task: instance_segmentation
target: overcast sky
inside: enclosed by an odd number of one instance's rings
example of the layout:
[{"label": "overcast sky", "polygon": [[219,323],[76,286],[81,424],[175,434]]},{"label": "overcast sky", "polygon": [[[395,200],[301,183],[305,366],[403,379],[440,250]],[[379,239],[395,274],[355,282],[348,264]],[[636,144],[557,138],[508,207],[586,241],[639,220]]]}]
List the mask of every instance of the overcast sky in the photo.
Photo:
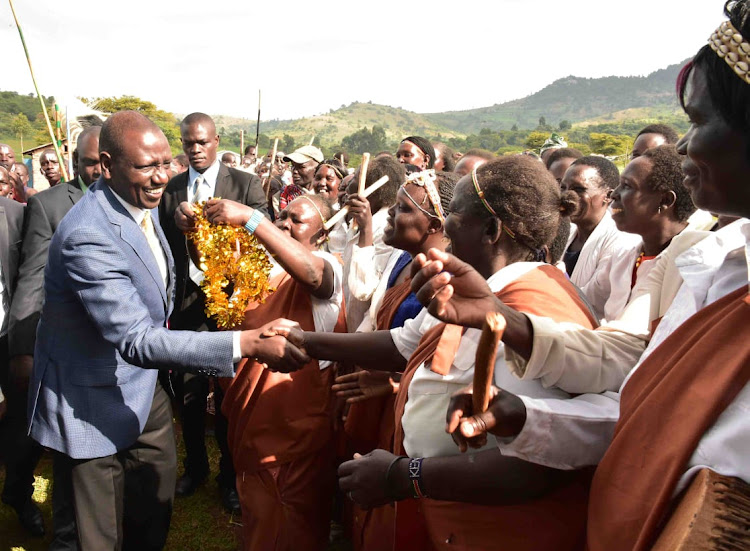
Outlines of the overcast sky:
[{"label": "overcast sky", "polygon": [[[291,0],[284,2],[137,0],[110,2],[106,0],[15,0],[14,4],[29,48],[41,94],[59,97],[136,95],[174,113],[201,112],[256,118],[258,89],[262,89],[262,120],[313,116],[355,101],[370,101],[419,112],[472,109],[523,97],[568,74],[583,77],[644,75],[693,55],[723,19],[723,0],[524,0],[448,1],[380,0],[376,2]],[[8,2],[0,0],[0,89],[29,93],[34,89]]]}]

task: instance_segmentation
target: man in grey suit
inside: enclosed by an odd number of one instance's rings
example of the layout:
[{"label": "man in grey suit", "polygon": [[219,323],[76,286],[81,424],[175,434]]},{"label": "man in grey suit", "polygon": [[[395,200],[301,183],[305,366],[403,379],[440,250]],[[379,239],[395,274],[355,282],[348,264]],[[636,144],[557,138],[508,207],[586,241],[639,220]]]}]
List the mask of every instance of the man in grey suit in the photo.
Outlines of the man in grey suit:
[{"label": "man in grey suit", "polygon": [[173,305],[175,283],[173,259],[160,225],[152,222],[169,177],[171,149],[161,129],[139,113],[126,111],[113,114],[102,127],[100,142],[102,177],[66,215],[51,240],[45,274],[45,300],[37,334],[29,398],[30,435],[42,445],[57,451],[70,463],[76,519],[81,549],[161,549],[165,543],[171,515],[175,478],[176,456],[169,400],[157,377],[157,369],[194,371],[213,376],[233,376],[233,365],[240,357],[257,357],[270,366],[300,367],[309,359],[280,336],[265,337],[265,330],[229,332],[195,332],[170,330],[165,326]]},{"label": "man in grey suit", "polygon": [[[10,371],[19,388],[19,395],[28,396],[28,382],[32,370],[36,331],[44,299],[44,269],[46,264],[49,244],[56,229],[67,212],[83,197],[84,193],[100,176],[99,144],[100,126],[94,126],[84,130],[78,137],[77,147],[73,154],[76,177],[28,198],[24,228],[24,236],[17,285],[10,311],[9,328]],[[76,550],[77,546],[74,514],[70,500],[70,477],[58,460],[53,465],[54,474],[53,497],[53,523],[54,537],[49,551]],[[33,474],[39,456],[39,446],[18,445],[19,468],[14,477],[32,492]],[[23,443],[33,442],[26,434],[26,422],[24,422]],[[9,473],[6,477],[6,486],[11,478]]]},{"label": "man in grey suit", "polygon": [[[159,210],[161,224],[174,257],[177,281],[175,307],[170,320],[170,328],[185,330],[216,330],[216,325],[205,315],[205,297],[199,286],[203,274],[188,258],[186,236],[175,224],[174,216],[179,204],[186,201],[193,202],[215,196],[236,201],[266,213],[266,201],[260,180],[257,176],[226,166],[216,158],[220,139],[211,117],[203,113],[191,113],[179,124],[183,149],[189,160],[189,169],[173,178],[166,188]],[[209,475],[209,466],[205,440],[207,397],[209,393],[209,378],[200,375],[176,373],[175,383],[186,453],[184,475],[177,481],[176,496],[190,496]],[[219,385],[214,384],[215,409],[214,424],[216,441],[221,452],[217,480],[223,506],[229,511],[239,512],[239,500],[236,490],[236,478],[227,442],[227,422],[221,411],[223,394]]]}]

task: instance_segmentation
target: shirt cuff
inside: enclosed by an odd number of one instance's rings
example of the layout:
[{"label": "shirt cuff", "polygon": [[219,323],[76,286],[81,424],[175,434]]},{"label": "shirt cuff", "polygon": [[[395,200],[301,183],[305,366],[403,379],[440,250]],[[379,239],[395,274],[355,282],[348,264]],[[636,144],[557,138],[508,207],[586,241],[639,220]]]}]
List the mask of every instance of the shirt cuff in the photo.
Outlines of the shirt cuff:
[{"label": "shirt cuff", "polygon": [[240,341],[241,331],[234,331],[232,335],[233,340],[232,341],[232,359],[233,363],[237,363],[242,359],[242,355]]}]

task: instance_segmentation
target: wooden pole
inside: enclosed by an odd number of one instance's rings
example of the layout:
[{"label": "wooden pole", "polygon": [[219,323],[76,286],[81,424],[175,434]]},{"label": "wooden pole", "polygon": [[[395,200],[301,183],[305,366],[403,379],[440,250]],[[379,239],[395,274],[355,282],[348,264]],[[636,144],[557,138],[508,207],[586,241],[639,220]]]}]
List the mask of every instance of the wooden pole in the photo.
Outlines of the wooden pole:
[{"label": "wooden pole", "polygon": [[264,186],[266,193],[267,200],[268,200],[270,192],[271,187],[270,187],[273,169],[274,168],[279,138],[275,138],[270,161],[269,171]]},{"label": "wooden pole", "polygon": [[314,134],[313,134],[311,139],[309,143],[310,146],[313,146],[316,135]]},{"label": "wooden pole", "polygon": [[[367,197],[379,189],[389,181],[389,176],[384,176],[372,184],[372,185],[365,189],[361,196],[365,198]],[[324,229],[327,230],[331,228],[348,213],[348,206],[344,206],[324,224]]]},{"label": "wooden pole", "polygon": [[240,132],[240,154],[243,158],[244,156],[244,130],[241,129]]},{"label": "wooden pole", "polygon": [[370,153],[365,152],[367,153],[363,153],[362,162],[360,168],[359,178],[358,185],[358,195],[363,196],[365,188],[366,177],[370,159]]},{"label": "wooden pole", "polygon": [[16,24],[26,57],[34,87],[40,102],[52,143],[55,150],[60,168],[63,181],[67,181],[69,179],[62,154],[59,147],[56,142],[55,136],[46,106],[45,105],[43,96],[40,94],[27,47],[14,7],[13,0],[9,0],[10,7]]},{"label": "wooden pole", "polygon": [[258,99],[258,109],[256,127],[256,139],[255,143],[256,151],[256,156],[257,156],[259,144],[259,129],[261,113],[261,91],[259,88]]}]

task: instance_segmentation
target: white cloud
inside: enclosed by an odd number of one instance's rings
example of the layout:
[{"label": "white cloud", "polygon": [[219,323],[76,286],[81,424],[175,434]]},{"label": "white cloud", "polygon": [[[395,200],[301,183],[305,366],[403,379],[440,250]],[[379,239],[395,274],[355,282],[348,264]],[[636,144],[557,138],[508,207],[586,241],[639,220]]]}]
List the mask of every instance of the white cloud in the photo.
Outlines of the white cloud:
[{"label": "white cloud", "polygon": [[[426,3],[385,0],[378,3],[291,0],[281,4],[219,0],[198,3],[169,0],[132,0],[126,3],[86,0],[17,2],[16,9],[28,44],[41,92],[46,95],[107,96],[133,94],[153,102],[163,109],[183,113],[197,111],[255,118],[258,87],[263,90],[263,119],[293,118],[321,113],[356,100],[387,104],[421,112],[468,109],[499,103],[533,93],[554,80],[571,74],[584,77],[645,74],[692,56],[722,20],[722,0],[632,0],[626,3],[599,0],[537,1],[497,0],[493,2],[438,0]],[[7,4],[0,4],[0,48],[2,63],[0,89],[33,92],[25,56]]]}]

